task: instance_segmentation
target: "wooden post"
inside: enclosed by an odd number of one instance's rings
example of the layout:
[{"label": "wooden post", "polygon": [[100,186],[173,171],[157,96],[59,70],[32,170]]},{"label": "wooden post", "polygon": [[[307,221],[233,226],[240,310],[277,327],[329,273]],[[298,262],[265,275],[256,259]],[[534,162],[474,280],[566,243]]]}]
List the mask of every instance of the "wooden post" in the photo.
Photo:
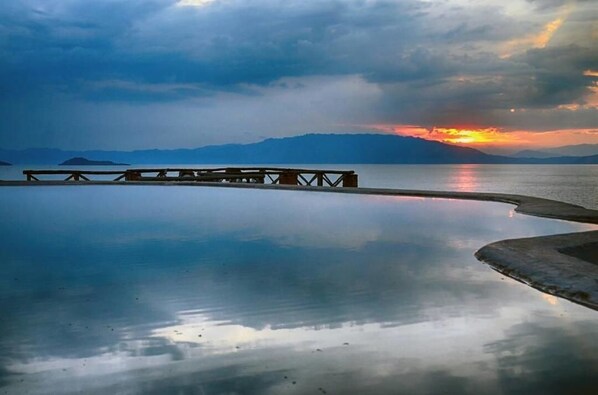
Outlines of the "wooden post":
[{"label": "wooden post", "polygon": [[279,184],[284,185],[298,185],[298,173],[294,171],[283,171],[280,175],[279,180]]},{"label": "wooden post", "polygon": [[356,174],[345,174],[343,178],[342,185],[344,187],[354,187],[354,188],[358,187],[358,175]]},{"label": "wooden post", "polygon": [[323,174],[322,172],[318,172],[317,175],[317,186],[323,186]]},{"label": "wooden post", "polygon": [[264,184],[265,182],[265,170],[263,169],[259,169],[259,176],[255,178],[255,183]]},{"label": "wooden post", "polygon": [[[241,169],[237,168],[226,168],[225,170],[225,174],[232,175],[232,174],[237,175],[241,174],[242,173]],[[232,183],[243,182],[243,178],[241,177],[239,178],[228,178],[228,182]]]},{"label": "wooden post", "polygon": [[138,181],[141,177],[141,173],[137,171],[126,171],[125,174],[125,180],[128,181]]},{"label": "wooden post", "polygon": [[193,170],[180,170],[179,173],[179,177],[184,177],[186,176],[195,177],[195,174]]}]

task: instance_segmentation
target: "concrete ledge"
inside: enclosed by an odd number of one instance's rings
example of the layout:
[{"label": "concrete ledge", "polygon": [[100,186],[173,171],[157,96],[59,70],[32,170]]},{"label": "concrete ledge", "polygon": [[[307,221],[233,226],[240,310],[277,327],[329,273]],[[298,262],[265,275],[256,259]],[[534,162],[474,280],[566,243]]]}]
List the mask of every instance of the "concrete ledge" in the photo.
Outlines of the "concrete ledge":
[{"label": "concrete ledge", "polygon": [[[483,247],[474,254],[478,259],[488,264],[495,270],[544,292],[565,298],[598,311],[598,266],[582,258],[586,256],[594,257],[598,256],[598,231],[592,231],[551,236],[499,241]],[[567,203],[522,195],[495,193],[459,192],[387,189],[381,188],[362,188],[297,186],[262,184],[207,182],[142,182],[86,181],[80,182],[68,181],[0,181],[0,187],[87,186],[109,185],[128,186],[181,186],[262,189],[374,195],[403,196],[474,200],[500,202],[516,205],[516,212],[535,216],[586,223],[598,224],[598,211]]]},{"label": "concrete ledge", "polygon": [[[495,270],[544,292],[565,298],[593,309],[598,310],[598,265],[574,256],[576,249],[585,249],[598,243],[598,231],[586,232],[499,241],[483,247],[474,254],[478,259],[489,264]],[[597,255],[591,254],[598,257],[598,251],[594,251]]]},{"label": "concrete ledge", "polygon": [[522,195],[497,193],[464,192],[414,190],[374,188],[325,187],[242,183],[204,182],[186,182],[180,181],[174,182],[110,181],[0,181],[0,186],[36,187],[47,186],[90,186],[107,185],[130,186],[142,185],[155,186],[183,186],[206,187],[235,188],[264,189],[319,192],[399,196],[408,196],[501,202],[516,205],[515,211],[525,214],[543,217],[586,223],[598,224],[598,210],[587,209],[583,207],[558,201]]}]

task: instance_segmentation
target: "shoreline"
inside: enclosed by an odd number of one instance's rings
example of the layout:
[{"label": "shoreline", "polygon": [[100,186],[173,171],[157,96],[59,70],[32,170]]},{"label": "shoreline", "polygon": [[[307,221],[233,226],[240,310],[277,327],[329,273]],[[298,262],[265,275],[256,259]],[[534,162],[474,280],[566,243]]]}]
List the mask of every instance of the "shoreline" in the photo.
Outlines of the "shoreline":
[{"label": "shoreline", "polygon": [[[593,231],[498,241],[482,247],[474,254],[476,258],[498,272],[546,293],[561,297],[598,311],[598,265],[582,258],[589,256],[598,256],[598,230]],[[598,224],[598,211],[559,201],[522,195],[497,193],[434,191],[376,188],[316,187],[239,183],[158,182],[130,181],[126,182],[104,181],[0,181],[0,187],[87,186],[115,185],[126,186],[185,186],[284,190],[371,195],[404,196],[466,200],[490,201],[515,205],[518,213],[546,218],[593,224]]]}]

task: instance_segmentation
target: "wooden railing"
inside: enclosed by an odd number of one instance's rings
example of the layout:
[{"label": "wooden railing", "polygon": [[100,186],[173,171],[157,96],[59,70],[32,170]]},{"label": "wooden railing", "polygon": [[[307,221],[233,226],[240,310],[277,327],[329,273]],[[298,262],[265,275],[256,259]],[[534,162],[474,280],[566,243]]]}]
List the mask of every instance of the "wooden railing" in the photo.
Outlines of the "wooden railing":
[{"label": "wooden railing", "polygon": [[98,177],[112,181],[134,182],[138,181],[175,182],[187,181],[206,182],[251,183],[312,186],[343,187],[358,187],[358,175],[351,171],[302,169],[284,168],[262,168],[258,167],[244,168],[224,167],[226,168],[149,168],[118,170],[24,170],[23,173],[28,181],[40,181],[41,176],[65,176],[64,181],[98,181],[91,178]]}]

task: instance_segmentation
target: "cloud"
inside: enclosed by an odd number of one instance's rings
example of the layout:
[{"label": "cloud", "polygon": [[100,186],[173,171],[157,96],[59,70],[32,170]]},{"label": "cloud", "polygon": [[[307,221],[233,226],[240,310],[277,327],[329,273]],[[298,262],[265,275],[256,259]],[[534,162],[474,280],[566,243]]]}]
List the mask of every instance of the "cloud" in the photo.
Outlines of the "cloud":
[{"label": "cloud", "polygon": [[181,0],[175,5],[182,7],[190,6],[195,7],[202,7],[207,5],[213,2],[215,0]]},{"label": "cloud", "polygon": [[[9,126],[0,126],[0,145],[15,142],[14,133],[42,137],[49,128],[57,130],[43,144],[64,145],[67,136],[79,133],[67,128],[86,129],[92,121],[68,113],[83,108],[100,108],[108,129],[114,129],[128,145],[141,142],[149,144],[161,134],[153,127],[141,129],[142,121],[121,119],[157,111],[167,118],[157,124],[172,124],[178,144],[197,144],[201,141],[226,142],[239,137],[248,122],[244,115],[235,124],[227,114],[253,112],[251,136],[336,129],[343,124],[397,123],[453,128],[456,124],[502,128],[514,126],[502,113],[512,108],[541,109],[558,114],[559,106],[587,106],[595,82],[585,71],[596,69],[597,59],[591,45],[591,18],[586,18],[596,7],[593,2],[527,1],[506,5],[490,0],[466,6],[459,0],[445,2],[401,1],[322,1],[238,0],[216,1],[166,0],[133,1],[28,0],[16,3],[8,1],[0,5],[0,105],[9,113],[16,107],[43,120],[50,108],[61,107],[66,118],[62,125],[52,120],[54,126],[19,118]],[[343,88],[351,90],[348,106],[335,96],[322,95],[312,82],[320,77],[321,81],[345,81]],[[294,101],[298,114],[286,118],[278,116],[277,99],[284,90],[287,98],[300,92],[301,103]],[[211,108],[209,127],[191,127],[198,115]],[[592,123],[592,111],[578,112],[582,124]],[[308,103],[317,102],[331,114],[318,114]],[[348,88],[352,83],[367,87],[363,93]],[[503,57],[505,48],[510,48],[511,57]],[[290,88],[289,81],[306,89]],[[87,116],[100,116],[94,109]]]},{"label": "cloud", "polygon": [[[286,78],[267,85],[244,85],[242,93],[226,91],[202,91],[206,95],[196,95],[197,87],[177,84],[134,85],[121,81],[104,81],[86,89],[87,94],[96,96],[83,100],[65,95],[40,96],[7,103],[0,107],[0,117],[10,129],[0,134],[0,146],[52,146],[59,140],[64,148],[90,147],[107,149],[114,148],[116,143],[120,149],[132,149],[143,147],[181,148],[232,142],[253,142],[267,137],[295,135],[309,131],[340,132],[353,131],[363,118],[367,118],[369,109],[374,108],[381,95],[379,88],[357,76],[330,77]],[[182,100],[172,96],[187,95],[191,91],[195,92]]]}]

